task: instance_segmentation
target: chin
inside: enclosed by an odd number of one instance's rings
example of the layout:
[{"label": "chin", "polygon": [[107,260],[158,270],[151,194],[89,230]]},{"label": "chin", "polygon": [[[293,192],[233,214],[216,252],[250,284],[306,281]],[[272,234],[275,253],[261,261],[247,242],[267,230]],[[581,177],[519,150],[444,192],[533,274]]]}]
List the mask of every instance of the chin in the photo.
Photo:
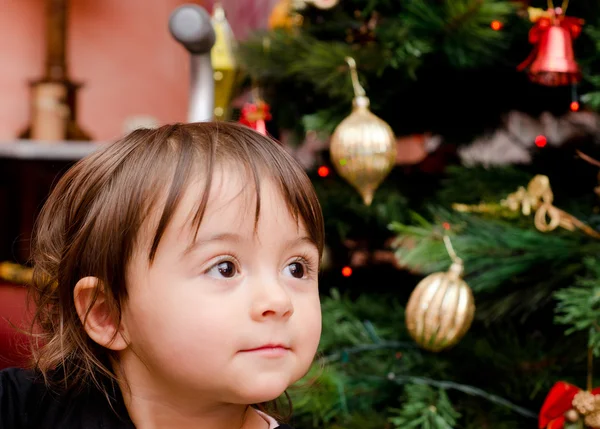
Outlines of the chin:
[{"label": "chin", "polygon": [[284,377],[269,376],[265,375],[256,379],[244,386],[240,386],[238,393],[241,403],[252,404],[262,403],[274,400],[282,395],[292,382],[291,380],[284,379]]}]

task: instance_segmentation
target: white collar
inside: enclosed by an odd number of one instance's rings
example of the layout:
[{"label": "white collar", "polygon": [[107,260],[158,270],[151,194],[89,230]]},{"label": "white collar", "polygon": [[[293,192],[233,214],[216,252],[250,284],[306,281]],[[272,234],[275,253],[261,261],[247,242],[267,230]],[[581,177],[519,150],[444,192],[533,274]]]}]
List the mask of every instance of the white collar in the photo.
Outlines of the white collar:
[{"label": "white collar", "polygon": [[274,418],[259,410],[255,409],[255,410],[269,425],[269,429],[273,429],[278,428],[279,424]]}]

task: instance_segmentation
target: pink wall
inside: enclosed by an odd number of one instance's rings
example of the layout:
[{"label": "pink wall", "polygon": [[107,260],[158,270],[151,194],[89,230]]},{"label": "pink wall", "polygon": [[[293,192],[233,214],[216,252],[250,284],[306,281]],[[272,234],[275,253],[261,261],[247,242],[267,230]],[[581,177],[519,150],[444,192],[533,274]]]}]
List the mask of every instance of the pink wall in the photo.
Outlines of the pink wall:
[{"label": "pink wall", "polygon": [[[153,0],[71,0],[68,55],[71,78],[84,84],[79,93],[78,123],[97,140],[111,140],[121,135],[126,118],[141,115],[151,115],[162,123],[186,120],[188,81],[188,54],[170,35],[167,28],[169,15],[176,6],[185,3],[202,4],[210,10],[213,1]],[[41,0],[10,0],[1,8],[0,21],[0,140],[14,139],[27,123],[29,116],[29,94],[28,81],[42,76],[44,59],[45,2]],[[269,10],[276,0],[223,0],[222,4],[236,35],[241,39],[253,28],[263,26],[268,18]]]}]

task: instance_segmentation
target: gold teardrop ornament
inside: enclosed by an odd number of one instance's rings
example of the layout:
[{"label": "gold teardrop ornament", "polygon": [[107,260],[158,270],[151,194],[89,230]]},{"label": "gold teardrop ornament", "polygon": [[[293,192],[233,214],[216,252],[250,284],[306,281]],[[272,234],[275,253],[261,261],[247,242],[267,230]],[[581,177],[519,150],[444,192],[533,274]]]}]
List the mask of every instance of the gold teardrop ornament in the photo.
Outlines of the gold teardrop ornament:
[{"label": "gold teardrop ornament", "polygon": [[331,138],[330,151],[331,161],[339,175],[352,185],[360,194],[365,204],[370,205],[373,199],[374,193],[395,165],[396,153],[396,142],[394,134],[390,126],[370,111],[369,106],[370,102],[359,82],[354,59],[346,57],[350,70],[355,94],[352,113],[337,126]]}]

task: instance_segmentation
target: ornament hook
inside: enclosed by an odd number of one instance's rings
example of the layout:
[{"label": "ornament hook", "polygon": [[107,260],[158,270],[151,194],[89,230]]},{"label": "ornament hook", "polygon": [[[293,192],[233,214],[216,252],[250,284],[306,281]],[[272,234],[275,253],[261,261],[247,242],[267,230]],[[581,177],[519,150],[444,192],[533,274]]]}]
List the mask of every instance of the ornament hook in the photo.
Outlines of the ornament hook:
[{"label": "ornament hook", "polygon": [[464,269],[464,264],[462,258],[458,257],[453,247],[450,239],[448,235],[444,235],[443,239],[447,252],[450,257],[452,261],[452,264],[448,272],[459,277],[463,275],[462,274]]},{"label": "ornament hook", "polygon": [[463,262],[461,258],[457,256],[456,252],[455,252],[450,239],[448,235],[444,235],[443,239],[447,251],[450,257],[454,263],[458,263],[462,264]]}]

